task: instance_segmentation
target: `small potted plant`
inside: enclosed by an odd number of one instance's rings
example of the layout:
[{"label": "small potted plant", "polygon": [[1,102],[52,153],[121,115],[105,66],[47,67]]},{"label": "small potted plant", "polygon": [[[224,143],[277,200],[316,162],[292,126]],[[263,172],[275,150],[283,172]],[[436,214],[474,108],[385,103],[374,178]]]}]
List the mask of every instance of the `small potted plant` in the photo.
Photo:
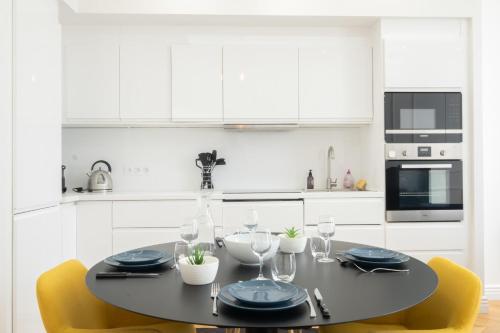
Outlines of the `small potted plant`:
[{"label": "small potted plant", "polygon": [[299,230],[294,227],[290,228],[286,228],[284,233],[279,235],[280,239],[280,251],[288,253],[300,253],[304,252],[307,242],[307,238]]},{"label": "small potted plant", "polygon": [[179,267],[182,279],[186,284],[195,285],[202,285],[212,283],[215,279],[217,273],[219,262],[217,257],[205,255],[204,251],[198,246],[196,246],[191,255],[181,259],[179,262]]}]

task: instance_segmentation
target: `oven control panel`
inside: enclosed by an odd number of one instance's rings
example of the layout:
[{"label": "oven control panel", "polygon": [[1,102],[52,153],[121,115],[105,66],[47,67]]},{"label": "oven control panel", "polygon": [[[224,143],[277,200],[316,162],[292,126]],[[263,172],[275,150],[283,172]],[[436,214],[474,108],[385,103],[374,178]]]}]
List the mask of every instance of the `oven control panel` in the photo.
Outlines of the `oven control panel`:
[{"label": "oven control panel", "polygon": [[462,144],[443,143],[423,144],[414,143],[410,144],[406,143],[403,144],[399,143],[391,143],[385,145],[385,160],[448,160],[453,159],[462,160]]}]

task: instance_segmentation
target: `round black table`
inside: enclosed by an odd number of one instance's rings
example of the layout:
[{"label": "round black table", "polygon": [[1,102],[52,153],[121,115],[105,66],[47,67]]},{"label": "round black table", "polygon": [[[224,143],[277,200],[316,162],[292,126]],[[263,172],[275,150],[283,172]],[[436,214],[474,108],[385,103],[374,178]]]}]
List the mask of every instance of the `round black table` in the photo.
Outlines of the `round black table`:
[{"label": "round black table", "polygon": [[[210,285],[194,286],[184,284],[179,273],[174,269],[164,267],[158,271],[164,273],[158,278],[96,279],[95,273],[105,271],[113,271],[111,267],[101,262],[90,269],[86,278],[87,285],[96,297],[115,306],[152,317],[195,324],[232,328],[247,328],[247,331],[271,330],[279,328],[290,329],[343,323],[362,320],[389,314],[406,309],[421,302],[430,296],[436,290],[438,279],[433,270],[422,262],[412,258],[404,265],[411,270],[405,273],[364,273],[350,265],[342,266],[336,261],[332,263],[320,263],[313,261],[308,247],[304,254],[296,254],[297,270],[293,283],[308,289],[316,309],[317,318],[309,318],[309,306],[305,303],[291,310],[267,313],[254,313],[250,311],[237,311],[218,302],[219,317],[212,315],[212,300],[210,296]],[[255,278],[258,274],[258,267],[241,265],[227,253],[226,248],[217,248],[216,255],[220,261],[216,281],[223,286],[229,283]],[[323,318],[313,295],[314,288],[319,288],[330,311],[332,317],[328,319]],[[334,251],[340,251],[360,245],[346,242],[334,241]],[[174,242],[146,248],[173,252]],[[270,278],[270,261],[264,267],[264,275]]]}]

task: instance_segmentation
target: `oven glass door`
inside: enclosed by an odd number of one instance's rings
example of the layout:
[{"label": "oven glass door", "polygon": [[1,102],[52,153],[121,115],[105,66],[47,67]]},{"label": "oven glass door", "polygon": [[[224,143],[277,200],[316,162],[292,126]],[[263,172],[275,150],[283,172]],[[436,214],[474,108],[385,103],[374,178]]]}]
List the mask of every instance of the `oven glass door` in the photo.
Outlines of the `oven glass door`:
[{"label": "oven glass door", "polygon": [[459,210],[463,209],[462,162],[458,160],[441,160],[439,161],[386,161],[386,207],[388,211],[393,210]]}]

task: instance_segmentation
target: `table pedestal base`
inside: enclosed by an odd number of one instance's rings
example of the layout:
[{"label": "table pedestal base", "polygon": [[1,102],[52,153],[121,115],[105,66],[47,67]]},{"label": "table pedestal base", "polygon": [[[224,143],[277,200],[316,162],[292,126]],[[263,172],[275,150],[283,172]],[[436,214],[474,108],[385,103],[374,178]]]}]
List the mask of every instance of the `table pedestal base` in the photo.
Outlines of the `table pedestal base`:
[{"label": "table pedestal base", "polygon": [[[226,328],[224,333],[278,333],[279,328]],[[302,329],[295,329],[291,330],[286,331],[289,333],[302,333]]]}]

